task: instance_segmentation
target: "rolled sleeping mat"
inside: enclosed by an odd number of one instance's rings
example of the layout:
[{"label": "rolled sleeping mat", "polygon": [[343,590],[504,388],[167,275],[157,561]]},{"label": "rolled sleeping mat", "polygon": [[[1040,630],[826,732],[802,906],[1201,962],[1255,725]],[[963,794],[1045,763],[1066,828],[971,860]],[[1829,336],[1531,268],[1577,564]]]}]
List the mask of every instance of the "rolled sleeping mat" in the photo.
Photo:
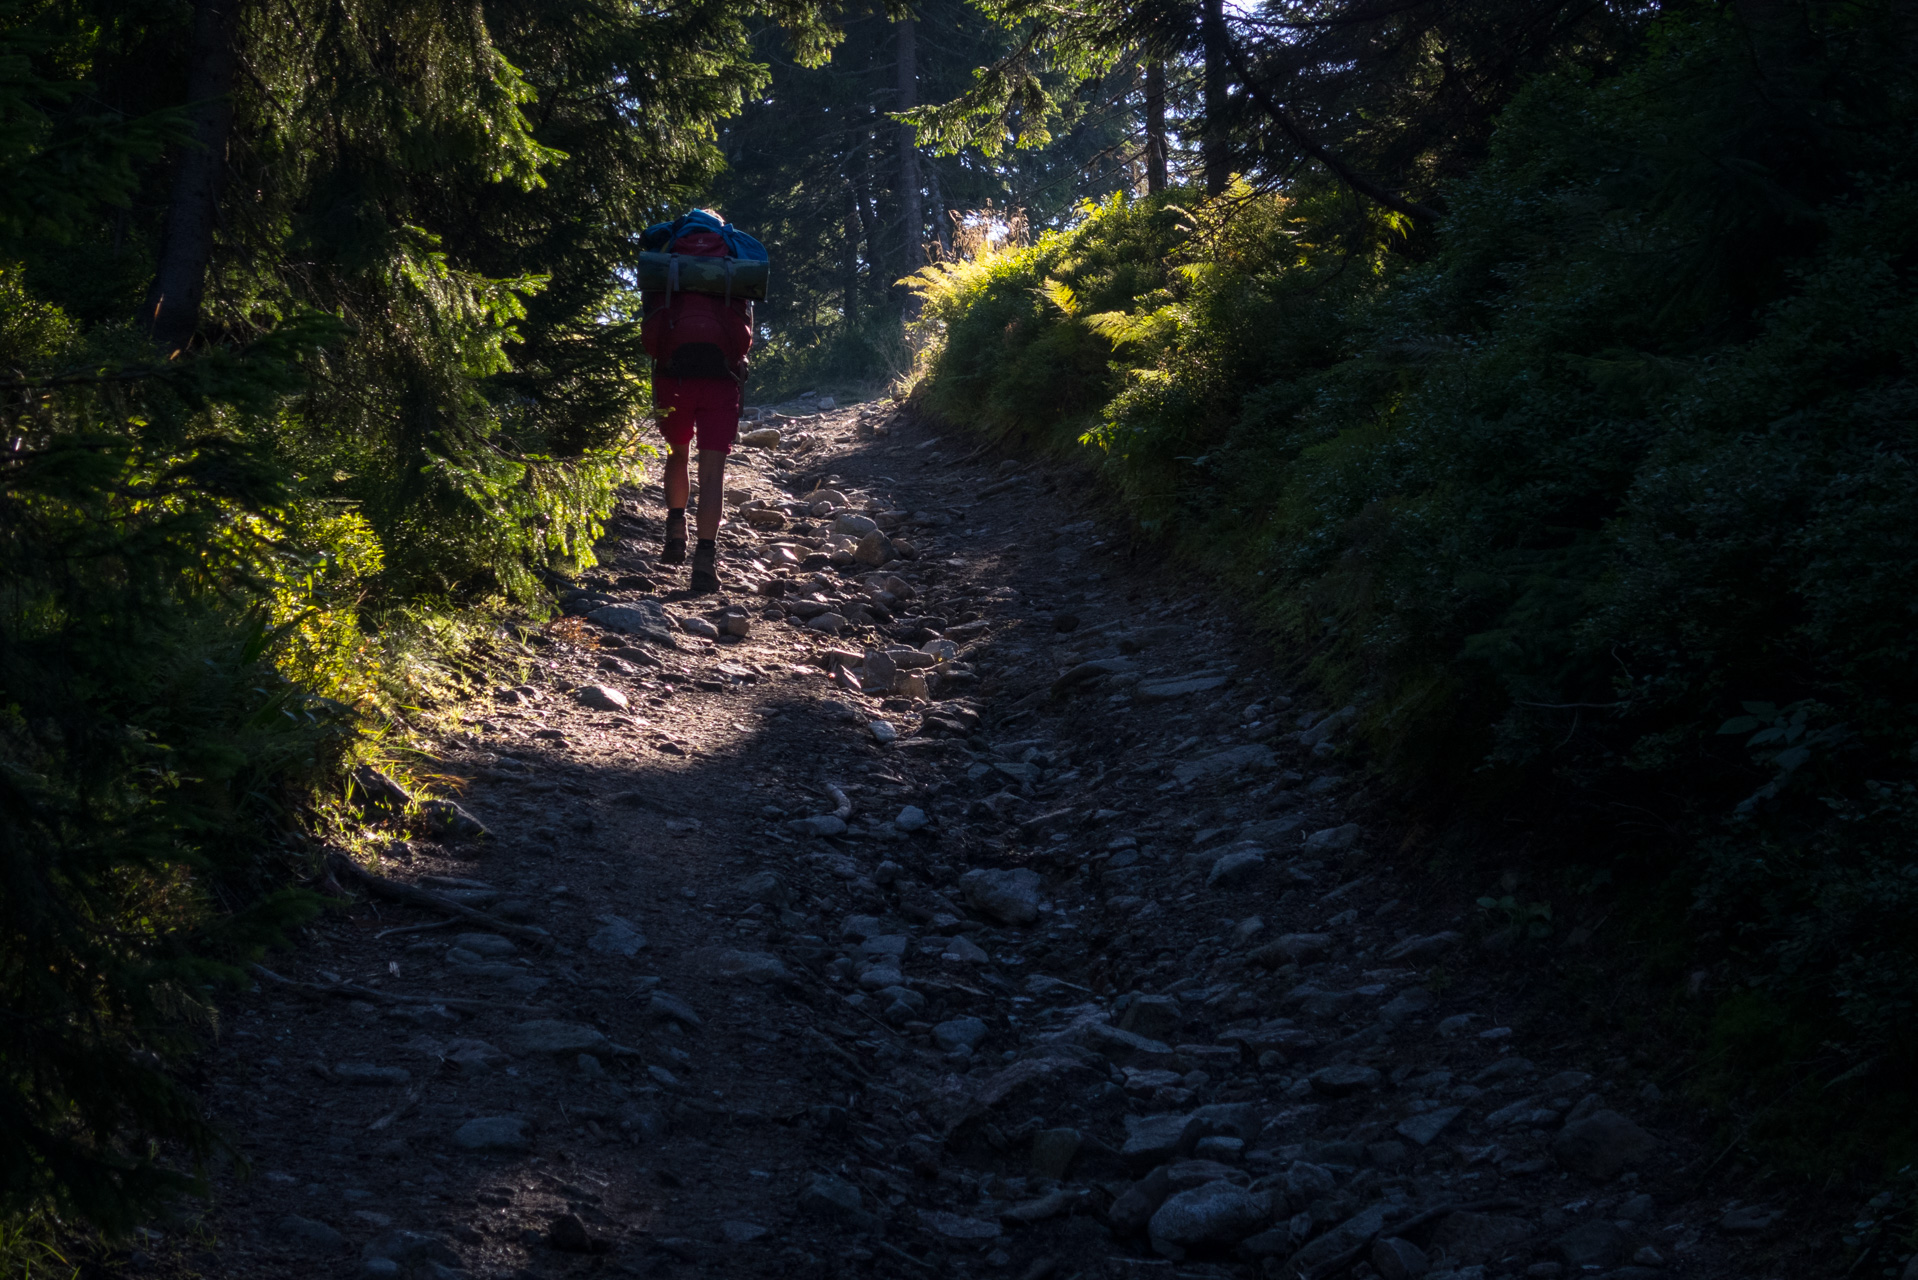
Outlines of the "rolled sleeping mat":
[{"label": "rolled sleeping mat", "polygon": [[641,252],[638,256],[638,276],[641,290],[648,293],[673,291],[725,296],[747,300],[765,300],[771,266],[765,261],[652,252]]}]

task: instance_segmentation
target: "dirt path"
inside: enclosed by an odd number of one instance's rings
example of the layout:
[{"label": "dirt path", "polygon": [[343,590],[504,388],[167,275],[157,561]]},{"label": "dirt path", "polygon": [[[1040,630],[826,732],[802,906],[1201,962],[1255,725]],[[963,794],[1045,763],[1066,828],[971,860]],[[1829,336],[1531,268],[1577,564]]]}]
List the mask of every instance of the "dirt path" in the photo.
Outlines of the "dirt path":
[{"label": "dirt path", "polygon": [[[1220,610],[1125,569],[1061,480],[982,455],[868,405],[786,424],[782,451],[746,450],[726,539],[727,597],[690,601],[653,561],[655,495],[629,501],[571,619],[543,633],[529,683],[471,709],[438,761],[487,838],[396,846],[382,874],[451,895],[520,932],[372,896],[317,927],[304,950],[230,1010],[206,1092],[254,1168],[247,1181],[223,1176],[204,1225],[148,1237],[149,1265],[219,1276],[1172,1276],[1785,1276],[1773,1208],[1694,1200],[1703,1162],[1629,1045],[1593,1060],[1566,1012],[1529,997],[1509,953],[1484,952],[1460,903],[1422,883],[1341,776],[1339,708],[1291,705]],[[823,488],[906,544],[882,572],[830,566],[832,514],[793,501]],[[840,518],[873,557],[884,538]]]}]

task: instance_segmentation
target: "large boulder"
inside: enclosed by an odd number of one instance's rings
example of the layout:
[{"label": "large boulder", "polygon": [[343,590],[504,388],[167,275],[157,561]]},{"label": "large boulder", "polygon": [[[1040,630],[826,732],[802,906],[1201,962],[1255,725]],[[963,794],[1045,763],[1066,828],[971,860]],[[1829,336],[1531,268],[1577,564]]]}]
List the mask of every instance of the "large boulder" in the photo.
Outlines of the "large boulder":
[{"label": "large boulder", "polygon": [[721,948],[707,948],[695,953],[694,958],[706,976],[760,984],[773,983],[784,983],[790,980],[790,973],[778,956],[771,953]]},{"label": "large boulder", "polygon": [[1124,1122],[1128,1134],[1121,1153],[1132,1166],[1142,1168],[1164,1163],[1189,1150],[1192,1141],[1196,1140],[1194,1117],[1187,1112],[1144,1116],[1126,1116]]},{"label": "large boulder", "polygon": [[580,687],[573,695],[575,701],[590,709],[619,712],[630,710],[630,701],[623,692],[609,686],[593,684]]},{"label": "large boulder", "polygon": [[1214,863],[1207,877],[1206,883],[1208,888],[1223,889],[1240,889],[1252,882],[1265,865],[1265,861],[1257,852],[1246,850],[1223,856]]},{"label": "large boulder", "polygon": [[1601,1181],[1607,1181],[1646,1158],[1656,1150],[1658,1144],[1653,1137],[1625,1116],[1613,1110],[1603,1109],[1567,1125],[1553,1141],[1553,1155],[1562,1168]]},{"label": "large boulder", "polygon": [[853,551],[855,562],[879,568],[898,557],[892,542],[885,533],[875,529],[860,538]]},{"label": "large boulder", "polygon": [[1554,1255],[1576,1272],[1596,1271],[1616,1266],[1625,1261],[1631,1250],[1627,1238],[1612,1222],[1596,1219],[1573,1228],[1555,1239],[1552,1248]]},{"label": "large boulder", "polygon": [[1248,1191],[1229,1181],[1218,1180],[1170,1195],[1152,1216],[1148,1225],[1148,1235],[1155,1251],[1176,1261],[1191,1248],[1234,1244],[1258,1231],[1269,1214],[1268,1198]]},{"label": "large boulder", "polygon": [[659,602],[651,599],[600,607],[586,615],[587,621],[615,633],[639,637],[661,646],[676,649],[680,647],[674,635],[676,626]]},{"label": "large boulder", "polygon": [[1310,1274],[1333,1259],[1365,1244],[1384,1228],[1385,1207],[1376,1205],[1342,1223],[1305,1245],[1285,1266],[1283,1275]]},{"label": "large boulder", "polygon": [[465,1150],[479,1152],[523,1153],[531,1149],[531,1143],[526,1120],[519,1116],[478,1117],[461,1125],[454,1135],[455,1144]]},{"label": "large boulder", "polygon": [[1119,1234],[1129,1235],[1144,1229],[1171,1192],[1170,1174],[1164,1165],[1160,1165],[1119,1195],[1114,1201],[1108,1213],[1108,1219]]},{"label": "large boulder", "polygon": [[1043,881],[1037,873],[1027,869],[976,869],[963,875],[959,885],[968,905],[1002,924],[1027,925],[1036,921],[1040,913],[1040,891]]}]

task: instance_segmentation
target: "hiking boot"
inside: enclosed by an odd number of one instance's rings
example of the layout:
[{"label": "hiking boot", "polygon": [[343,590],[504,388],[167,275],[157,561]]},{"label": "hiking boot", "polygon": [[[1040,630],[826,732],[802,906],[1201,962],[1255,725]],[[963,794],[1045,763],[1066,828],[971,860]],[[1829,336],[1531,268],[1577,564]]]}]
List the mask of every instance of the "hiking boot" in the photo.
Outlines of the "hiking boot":
[{"label": "hiking boot", "polygon": [[669,513],[667,520],[664,543],[658,558],[662,564],[680,564],[685,562],[687,555],[686,520],[683,512]]},{"label": "hiking boot", "polygon": [[717,556],[716,547],[709,545],[700,545],[695,549],[690,580],[690,590],[695,594],[715,594],[720,586],[717,574]]}]

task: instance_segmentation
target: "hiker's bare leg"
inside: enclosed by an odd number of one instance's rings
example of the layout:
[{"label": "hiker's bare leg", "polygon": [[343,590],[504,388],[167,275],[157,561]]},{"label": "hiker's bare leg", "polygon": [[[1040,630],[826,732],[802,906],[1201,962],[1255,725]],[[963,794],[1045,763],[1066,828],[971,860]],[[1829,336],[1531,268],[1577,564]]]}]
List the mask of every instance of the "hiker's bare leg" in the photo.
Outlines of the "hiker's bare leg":
[{"label": "hiker's bare leg", "polygon": [[669,451],[665,466],[664,485],[666,504],[669,509],[684,509],[688,504],[690,487],[689,476],[689,453],[692,443],[688,441],[683,443],[669,443]]},{"label": "hiker's bare leg", "polygon": [[685,509],[689,494],[689,443],[669,443],[663,484],[668,509],[660,556],[661,564],[682,564],[686,559],[687,537]]},{"label": "hiker's bare leg", "polygon": [[[724,477],[728,454],[715,450],[701,450],[699,454],[700,497],[696,518],[696,536],[703,541],[716,538],[723,511],[724,493]],[[682,504],[684,500],[685,463],[682,459],[681,465]]]}]

